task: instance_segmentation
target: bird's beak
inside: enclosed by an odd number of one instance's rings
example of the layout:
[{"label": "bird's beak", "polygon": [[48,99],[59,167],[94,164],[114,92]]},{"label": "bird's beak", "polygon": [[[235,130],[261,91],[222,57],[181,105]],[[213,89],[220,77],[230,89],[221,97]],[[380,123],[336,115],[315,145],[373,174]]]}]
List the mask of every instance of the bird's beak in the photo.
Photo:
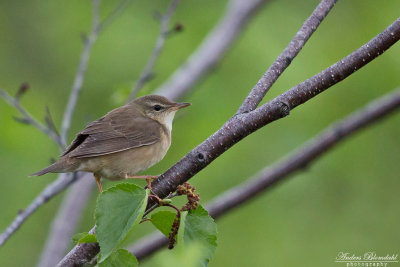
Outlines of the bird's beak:
[{"label": "bird's beak", "polygon": [[173,107],[174,110],[178,110],[189,106],[192,104],[190,103],[176,103]]}]

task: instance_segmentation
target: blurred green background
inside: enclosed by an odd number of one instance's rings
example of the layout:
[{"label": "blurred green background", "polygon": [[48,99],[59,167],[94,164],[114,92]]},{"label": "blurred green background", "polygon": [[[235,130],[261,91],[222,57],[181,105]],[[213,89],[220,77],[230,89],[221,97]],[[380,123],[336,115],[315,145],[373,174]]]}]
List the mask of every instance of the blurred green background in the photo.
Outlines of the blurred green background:
[{"label": "blurred green background", "polygon": [[[333,261],[340,251],[361,254],[370,250],[382,255],[400,252],[399,232],[400,174],[400,112],[346,141],[318,161],[311,168],[280,184],[256,199],[218,220],[218,247],[210,266],[343,266]],[[0,87],[13,95],[22,82],[28,81],[32,88],[24,97],[22,103],[35,117],[43,118],[45,106],[49,106],[55,121],[59,126],[82,48],[81,33],[90,31],[91,5],[89,0],[50,1],[28,0],[12,1],[0,0]],[[268,2],[252,21],[215,70],[195,87],[195,91],[183,99],[194,104],[174,124],[172,147],[164,160],[146,173],[153,174],[161,173],[216,130],[234,113],[251,88],[287,44],[319,2],[314,0],[282,0]],[[229,188],[241,182],[294,149],[336,120],[400,85],[400,47],[397,43],[386,53],[344,81],[291,112],[290,116],[265,127],[236,145],[190,181],[200,192],[203,203]],[[158,33],[159,25],[152,15],[154,10],[164,11],[168,4],[166,0],[134,1],[126,10],[99,38],[92,51],[86,77],[74,117],[69,141],[87,122],[122,104],[127,91],[140,74],[148,58]],[[364,44],[399,17],[400,1],[353,0],[339,2],[288,69],[264,99],[269,100],[325,68]],[[46,166],[51,158],[59,155],[58,147],[34,128],[16,123],[12,118],[19,114],[0,99],[0,231],[4,230],[14,218],[45,186],[56,178],[55,174],[29,179],[29,174]],[[191,53],[223,14],[227,1],[203,0],[182,0],[172,21],[184,24],[184,31],[168,39],[165,48],[155,68],[156,78],[146,85],[141,94],[148,93],[162,83]],[[61,194],[37,211],[0,250],[0,266],[34,266],[38,260],[53,217],[64,194]],[[75,232],[86,231],[93,225],[93,215],[96,193],[93,193],[79,228]],[[143,262],[143,266],[159,266],[164,251]],[[119,1],[104,1],[101,7],[102,17],[111,11]],[[133,239],[152,231],[151,225],[140,225]]]}]

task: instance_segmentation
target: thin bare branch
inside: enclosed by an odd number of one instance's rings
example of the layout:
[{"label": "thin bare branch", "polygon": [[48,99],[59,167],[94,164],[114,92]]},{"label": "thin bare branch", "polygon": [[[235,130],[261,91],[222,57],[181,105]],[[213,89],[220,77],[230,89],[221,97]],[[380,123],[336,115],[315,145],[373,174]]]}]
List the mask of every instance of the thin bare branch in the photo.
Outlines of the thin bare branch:
[{"label": "thin bare branch", "polygon": [[237,113],[244,113],[255,109],[262,100],[265,95],[271,87],[301,50],[320,24],[328,14],[338,0],[322,0],[310,16],[305,22],[288,45],[278,57],[250,92],[249,94],[242,104]]},{"label": "thin bare branch", "polygon": [[9,227],[0,235],[0,246],[2,246],[12,234],[14,234],[30,215],[31,215],[41,206],[53,197],[63,190],[69,185],[76,179],[76,175],[68,174],[60,174],[57,180],[48,185],[35,199],[25,210],[20,211]]},{"label": "thin bare branch", "polygon": [[129,97],[128,101],[134,99],[137,95],[140,90],[147,81],[151,78],[155,64],[162,51],[164,47],[165,42],[169,32],[169,23],[180,1],[181,0],[172,0],[165,14],[160,17],[160,28],[159,35],[150,57],[138,80],[134,86],[133,85],[132,91]]},{"label": "thin bare branch", "polygon": [[57,132],[57,127],[56,127],[51,114],[48,106],[46,106],[45,113],[44,121],[48,128],[54,132],[58,135],[59,135],[58,130]]},{"label": "thin bare branch", "polygon": [[268,0],[231,0],[226,11],[224,16],[193,54],[188,58],[184,64],[178,69],[174,73],[154,94],[163,95],[171,99],[176,99],[186,93],[202,77],[219,62],[232,43],[242,31],[249,20],[260,7]]},{"label": "thin bare branch", "polygon": [[92,0],[92,14],[91,31],[89,35],[84,38],[83,50],[80,58],[77,72],[72,86],[71,91],[67,105],[64,114],[62,122],[61,133],[61,138],[63,143],[67,144],[67,138],[68,132],[70,128],[72,118],[79,95],[80,91],[81,91],[88,63],[91,50],[98,36],[100,28],[100,8],[101,0]]},{"label": "thin bare branch", "polygon": [[[361,68],[386,51],[400,39],[400,18],[382,32],[366,44],[361,47],[345,58],[302,83],[298,85],[253,111],[246,113],[236,115],[226,122],[220,129],[191,151],[178,162],[157,178],[152,184],[152,192],[162,198],[166,197],[172,192],[174,192],[179,185],[184,183],[239,141],[264,126],[274,121],[289,115],[290,110],[311,99],[320,93],[346,78]],[[99,246],[95,243],[84,248],[75,247],[61,262],[79,262],[82,260],[76,255],[86,254],[97,254],[99,250]],[[155,203],[149,200],[148,207],[151,207]],[[91,251],[81,251],[81,249],[89,250]]]},{"label": "thin bare branch", "polygon": [[[376,122],[386,117],[400,107],[400,88],[393,92],[373,101],[361,109],[353,113],[344,119],[334,124],[309,141],[299,149],[293,152],[288,156],[282,160],[266,168],[245,182],[234,187],[221,194],[205,206],[211,216],[215,219],[244,204],[253,199],[261,193],[263,193],[273,185],[282,180],[290,177],[293,173],[303,170],[337,145],[342,141],[365,127],[371,126]],[[140,261],[168,244],[168,239],[163,235],[157,231],[139,240],[128,248]]]},{"label": "thin bare branch", "polygon": [[101,0],[92,0],[92,15],[91,30],[90,35],[84,38],[84,45],[82,53],[80,57],[78,68],[73,84],[70,95],[64,115],[62,123],[61,134],[62,140],[67,144],[67,137],[68,133],[71,123],[72,117],[78,98],[80,92],[84,81],[84,77],[86,72],[91,50],[98,37],[100,33],[118,17],[124,11],[126,7],[130,4],[131,0],[124,0],[111,12],[108,15],[101,23],[100,18],[100,8]]},{"label": "thin bare branch", "polygon": [[31,125],[46,135],[62,148],[65,148],[65,146],[57,132],[52,129],[48,127],[47,127],[38,121],[21,105],[19,97],[15,98],[10,95],[5,91],[1,89],[0,90],[0,97],[2,97],[8,104],[16,109],[22,116],[22,118],[23,122]]},{"label": "thin bare branch", "polygon": [[119,17],[125,10],[129,5],[131,2],[131,0],[123,0],[118,4],[116,8],[113,9],[103,20],[100,24],[99,27],[98,32],[99,34],[104,30],[111,24],[113,23],[115,19]]}]

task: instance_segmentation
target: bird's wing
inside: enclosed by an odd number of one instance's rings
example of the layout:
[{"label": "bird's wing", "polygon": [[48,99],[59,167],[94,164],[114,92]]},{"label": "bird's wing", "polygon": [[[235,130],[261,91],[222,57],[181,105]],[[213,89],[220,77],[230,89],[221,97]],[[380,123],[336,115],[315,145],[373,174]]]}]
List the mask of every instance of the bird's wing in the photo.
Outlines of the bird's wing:
[{"label": "bird's wing", "polygon": [[85,129],[80,132],[72,143],[62,155],[66,155],[79,158],[92,157],[114,153],[138,147],[154,144],[160,140],[160,126],[158,122],[143,116],[129,106],[124,106],[110,112],[103,117],[87,125]]}]

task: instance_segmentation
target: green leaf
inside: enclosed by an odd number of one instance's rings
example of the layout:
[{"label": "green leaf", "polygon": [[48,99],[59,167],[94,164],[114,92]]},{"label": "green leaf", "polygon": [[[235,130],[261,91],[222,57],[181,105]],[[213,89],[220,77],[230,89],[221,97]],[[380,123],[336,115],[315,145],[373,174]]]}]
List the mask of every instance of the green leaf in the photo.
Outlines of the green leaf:
[{"label": "green leaf", "polygon": [[197,266],[206,266],[213,255],[216,249],[217,243],[217,229],[214,220],[210,217],[208,213],[203,207],[199,205],[196,210],[191,210],[188,212],[182,212],[181,224],[178,233],[178,247],[196,246],[202,256],[201,260]]},{"label": "green leaf", "polygon": [[73,243],[76,244],[80,241],[79,240],[89,234],[87,233],[89,232],[81,232],[83,233],[78,233],[72,236],[72,238],[71,238]]},{"label": "green leaf", "polygon": [[156,213],[154,213],[151,217],[151,221],[154,226],[161,231],[164,235],[168,237],[170,232],[171,232],[171,228],[174,220],[176,216],[176,213],[169,211],[160,211]]},{"label": "green leaf", "polygon": [[124,249],[117,249],[119,250],[113,252],[107,259],[100,263],[99,262],[99,267],[134,267],[138,266],[138,262],[134,255],[128,251]]},{"label": "green leaf", "polygon": [[97,238],[95,234],[88,234],[84,236],[78,240],[78,245],[84,243],[95,243],[97,242]]},{"label": "green leaf", "polygon": [[96,222],[96,229],[97,239],[101,249],[101,254],[98,262],[102,262],[121,244],[132,229],[140,222],[147,204],[148,191],[136,185],[127,183],[122,183],[110,188],[102,193],[98,198],[95,214]]}]

